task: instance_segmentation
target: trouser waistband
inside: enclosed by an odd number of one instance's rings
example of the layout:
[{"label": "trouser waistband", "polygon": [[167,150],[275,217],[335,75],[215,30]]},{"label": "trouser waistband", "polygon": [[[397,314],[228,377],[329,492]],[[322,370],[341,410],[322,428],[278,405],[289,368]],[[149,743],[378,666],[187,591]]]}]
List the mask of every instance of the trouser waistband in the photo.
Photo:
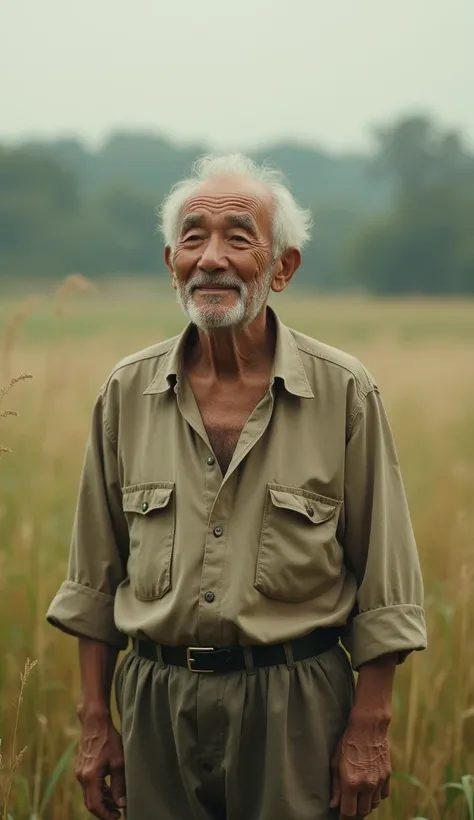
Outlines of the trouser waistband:
[{"label": "trouser waistband", "polygon": [[342,631],[340,627],[332,627],[318,629],[305,636],[283,644],[257,645],[246,647],[239,646],[217,647],[189,646],[191,647],[159,645],[150,640],[134,640],[132,649],[140,657],[170,665],[188,668],[191,672],[223,674],[253,668],[267,667],[295,662],[319,655],[334,647],[338,642]]}]

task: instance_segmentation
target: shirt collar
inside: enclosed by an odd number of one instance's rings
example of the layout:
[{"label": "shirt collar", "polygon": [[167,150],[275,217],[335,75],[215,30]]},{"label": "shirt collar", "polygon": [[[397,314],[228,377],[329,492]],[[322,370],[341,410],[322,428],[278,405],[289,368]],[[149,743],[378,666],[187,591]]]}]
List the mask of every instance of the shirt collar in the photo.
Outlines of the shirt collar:
[{"label": "shirt collar", "polygon": [[193,324],[189,323],[163,356],[159,358],[157,370],[151,383],[144,392],[144,395],[163,393],[172,388],[175,388],[181,377],[183,366],[184,351],[188,337],[193,328]]},{"label": "shirt collar", "polygon": [[276,347],[274,365],[273,377],[281,379],[287,391],[297,396],[304,398],[314,398],[314,394],[309,383],[297,345],[296,341],[290,330],[278,317],[270,307],[268,309],[274,318],[276,326]]},{"label": "shirt collar", "polygon": [[[303,398],[314,398],[314,394],[308,381],[295,339],[288,327],[284,325],[272,309],[268,307],[267,309],[275,321],[276,331],[276,346],[273,373],[273,380],[280,379],[288,392]],[[187,340],[193,328],[193,323],[189,323],[170,348],[159,360],[158,367],[152,382],[144,392],[144,395],[164,393],[171,388],[175,389],[181,378],[183,366],[183,355]]]}]

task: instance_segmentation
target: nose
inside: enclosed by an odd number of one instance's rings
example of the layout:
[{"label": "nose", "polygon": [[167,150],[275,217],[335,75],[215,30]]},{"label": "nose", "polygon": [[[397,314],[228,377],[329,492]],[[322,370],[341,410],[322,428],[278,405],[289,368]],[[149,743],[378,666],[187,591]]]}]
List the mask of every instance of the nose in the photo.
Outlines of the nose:
[{"label": "nose", "polygon": [[224,244],[221,239],[217,234],[211,234],[207,242],[203,247],[201,255],[198,264],[199,269],[206,273],[220,273],[228,270],[228,261],[225,255],[224,248]]}]

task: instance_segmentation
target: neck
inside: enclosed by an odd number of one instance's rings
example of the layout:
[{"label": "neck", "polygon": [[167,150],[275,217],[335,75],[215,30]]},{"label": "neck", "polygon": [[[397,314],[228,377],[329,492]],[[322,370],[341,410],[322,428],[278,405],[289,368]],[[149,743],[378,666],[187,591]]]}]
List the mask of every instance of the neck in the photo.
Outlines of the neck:
[{"label": "neck", "polygon": [[239,381],[269,368],[274,357],[276,332],[271,316],[265,308],[246,328],[228,328],[216,329],[207,334],[198,328],[194,345],[190,355],[190,365],[212,380],[229,381]]}]

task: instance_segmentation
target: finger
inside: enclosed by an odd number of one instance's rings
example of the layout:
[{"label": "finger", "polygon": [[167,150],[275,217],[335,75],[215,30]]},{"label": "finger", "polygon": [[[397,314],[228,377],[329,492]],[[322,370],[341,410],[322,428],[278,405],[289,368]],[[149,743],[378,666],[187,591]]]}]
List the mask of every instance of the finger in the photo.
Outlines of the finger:
[{"label": "finger", "polygon": [[112,796],[111,792],[107,790],[104,796],[103,802],[104,808],[115,818],[121,818],[121,813]]},{"label": "finger", "polygon": [[380,804],[382,800],[382,785],[379,785],[375,790],[372,796],[372,810],[375,810]]},{"label": "finger", "polygon": [[335,808],[340,805],[341,797],[341,783],[339,767],[336,755],[333,759],[331,767],[332,780],[330,808]]},{"label": "finger", "polygon": [[357,789],[352,789],[342,788],[340,807],[341,811],[341,818],[353,818],[357,816],[358,802],[358,794]]},{"label": "finger", "polygon": [[116,819],[121,818],[121,812],[115,801],[112,796],[111,792],[108,789],[105,795],[103,803],[106,810],[110,813],[112,817]]},{"label": "finger", "polygon": [[335,808],[340,806],[341,800],[341,790],[340,781],[338,777],[334,778],[332,786],[332,792],[330,804],[330,808]]},{"label": "finger", "polygon": [[106,785],[103,777],[98,778],[94,778],[86,782],[83,788],[84,792],[84,802],[87,809],[92,815],[100,820],[118,820],[120,813],[114,804],[112,798],[110,791]]},{"label": "finger", "polygon": [[98,778],[94,776],[90,776],[84,775],[81,781],[83,791],[84,803],[89,812],[97,816],[96,812],[101,810],[103,799],[102,785],[104,782],[103,778]]},{"label": "finger", "polygon": [[389,797],[391,792],[391,778],[389,775],[382,786],[381,795],[381,799],[383,800]]},{"label": "finger", "polygon": [[359,817],[366,817],[370,814],[372,810],[373,796],[374,793],[372,789],[361,791],[359,794],[357,804],[357,813]]},{"label": "finger", "polygon": [[110,790],[114,801],[117,807],[122,808],[126,807],[126,797],[125,774],[124,765],[121,763],[111,767]]}]

